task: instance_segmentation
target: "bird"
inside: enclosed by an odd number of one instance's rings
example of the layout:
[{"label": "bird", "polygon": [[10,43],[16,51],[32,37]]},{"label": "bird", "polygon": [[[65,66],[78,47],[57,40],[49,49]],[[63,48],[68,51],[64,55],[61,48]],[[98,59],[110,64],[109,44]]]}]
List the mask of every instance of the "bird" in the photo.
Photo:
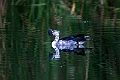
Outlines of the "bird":
[{"label": "bird", "polygon": [[82,45],[86,42],[84,41],[90,40],[90,37],[89,36],[85,36],[85,34],[80,34],[72,35],[62,38],[60,38],[60,31],[56,30],[49,29],[48,32],[49,36],[54,36],[55,38],[53,42],[52,43],[56,45],[59,45],[57,44],[62,45],[70,45],[71,44]]},{"label": "bird", "polygon": [[86,54],[86,50],[91,48],[88,48],[84,47],[84,43],[88,40],[90,40],[90,37],[85,35],[86,34],[78,34],[72,35],[62,38],[60,38],[60,31],[56,30],[49,29],[48,31],[48,35],[50,36],[54,36],[55,38],[52,42],[52,47],[54,48],[55,52],[56,53],[51,55],[55,58],[60,58],[60,50],[64,52],[68,52],[74,54],[81,55],[85,55]]}]

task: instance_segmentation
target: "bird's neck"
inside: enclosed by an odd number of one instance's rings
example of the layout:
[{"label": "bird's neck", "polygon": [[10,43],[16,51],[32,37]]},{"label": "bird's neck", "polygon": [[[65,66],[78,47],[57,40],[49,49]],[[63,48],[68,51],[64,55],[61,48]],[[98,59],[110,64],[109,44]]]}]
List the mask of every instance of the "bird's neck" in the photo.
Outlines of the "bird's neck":
[{"label": "bird's neck", "polygon": [[53,42],[52,41],[52,46],[53,48],[57,46],[56,45],[59,40],[59,36],[55,36],[55,38]]},{"label": "bird's neck", "polygon": [[56,35],[54,41],[58,42],[59,38],[58,34],[57,37]]}]

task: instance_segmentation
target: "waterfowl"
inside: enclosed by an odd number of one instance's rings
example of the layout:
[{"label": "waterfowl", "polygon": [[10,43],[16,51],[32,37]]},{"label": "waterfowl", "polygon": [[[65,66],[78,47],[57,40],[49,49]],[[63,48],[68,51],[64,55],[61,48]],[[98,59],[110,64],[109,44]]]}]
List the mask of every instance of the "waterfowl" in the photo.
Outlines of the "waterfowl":
[{"label": "waterfowl", "polygon": [[53,30],[52,29],[48,30],[49,37],[50,36],[54,36],[55,38],[52,43],[52,47],[53,47],[56,53],[53,55],[53,58],[60,58],[60,51],[58,50],[61,50],[65,52],[69,52],[74,53],[81,55],[85,55],[84,54],[85,51],[83,50],[87,49],[82,45],[86,42],[85,41],[90,39],[90,37],[89,36],[85,36],[84,34],[71,35],[63,38],[60,38],[60,31],[56,30]]},{"label": "waterfowl", "polygon": [[55,38],[53,42],[52,41],[52,45],[53,49],[56,45],[60,50],[61,48],[61,46],[65,48],[65,46],[68,48],[74,47],[79,45],[83,45],[87,39],[88,40],[89,40],[89,36],[85,36],[84,34],[70,35],[71,36],[65,37],[60,39],[60,31],[56,30],[54,30],[50,29],[49,31],[48,29],[48,33],[50,36],[54,36]]}]

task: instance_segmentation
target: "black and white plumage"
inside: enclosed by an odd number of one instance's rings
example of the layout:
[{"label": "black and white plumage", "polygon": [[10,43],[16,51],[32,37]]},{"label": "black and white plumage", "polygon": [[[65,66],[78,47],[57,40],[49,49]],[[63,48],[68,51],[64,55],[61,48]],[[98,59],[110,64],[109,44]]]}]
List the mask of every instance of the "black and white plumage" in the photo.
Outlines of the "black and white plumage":
[{"label": "black and white plumage", "polygon": [[55,38],[52,43],[52,47],[53,47],[56,53],[54,56],[54,58],[60,58],[60,57],[59,53],[60,54],[59,50],[70,52],[76,52],[77,54],[77,51],[80,55],[82,52],[82,55],[84,51],[83,50],[85,47],[83,45],[87,39],[88,40],[89,40],[89,36],[85,36],[84,34],[70,35],[71,36],[65,37],[60,39],[60,32],[57,30],[50,30],[52,29],[48,30],[48,34],[51,36],[54,36]]}]

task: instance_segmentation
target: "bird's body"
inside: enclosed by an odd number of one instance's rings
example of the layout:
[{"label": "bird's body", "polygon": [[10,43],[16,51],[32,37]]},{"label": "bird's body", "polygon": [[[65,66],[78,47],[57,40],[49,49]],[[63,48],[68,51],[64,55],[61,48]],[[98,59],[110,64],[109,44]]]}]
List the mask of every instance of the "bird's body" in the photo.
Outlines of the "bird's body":
[{"label": "bird's body", "polygon": [[58,48],[61,50],[64,49],[72,49],[76,48],[80,45],[83,45],[84,44],[86,40],[86,36],[83,34],[71,35],[67,37],[61,38],[60,40],[60,32],[56,30],[52,30],[54,31],[50,30],[50,34],[48,31],[49,35],[53,35],[55,38],[52,43],[52,47],[55,48],[57,47]]},{"label": "bird's body", "polygon": [[48,34],[51,36],[54,36],[55,38],[52,43],[52,47],[55,49],[56,55],[55,53],[54,57],[59,58],[59,54],[60,54],[59,50],[67,51],[74,52],[74,51],[77,52],[81,53],[82,52],[81,49],[82,51],[85,47],[82,45],[86,42],[85,41],[89,39],[89,36],[86,36],[83,34],[71,35],[60,39],[60,32],[56,30],[50,30],[52,29],[48,30]]}]

